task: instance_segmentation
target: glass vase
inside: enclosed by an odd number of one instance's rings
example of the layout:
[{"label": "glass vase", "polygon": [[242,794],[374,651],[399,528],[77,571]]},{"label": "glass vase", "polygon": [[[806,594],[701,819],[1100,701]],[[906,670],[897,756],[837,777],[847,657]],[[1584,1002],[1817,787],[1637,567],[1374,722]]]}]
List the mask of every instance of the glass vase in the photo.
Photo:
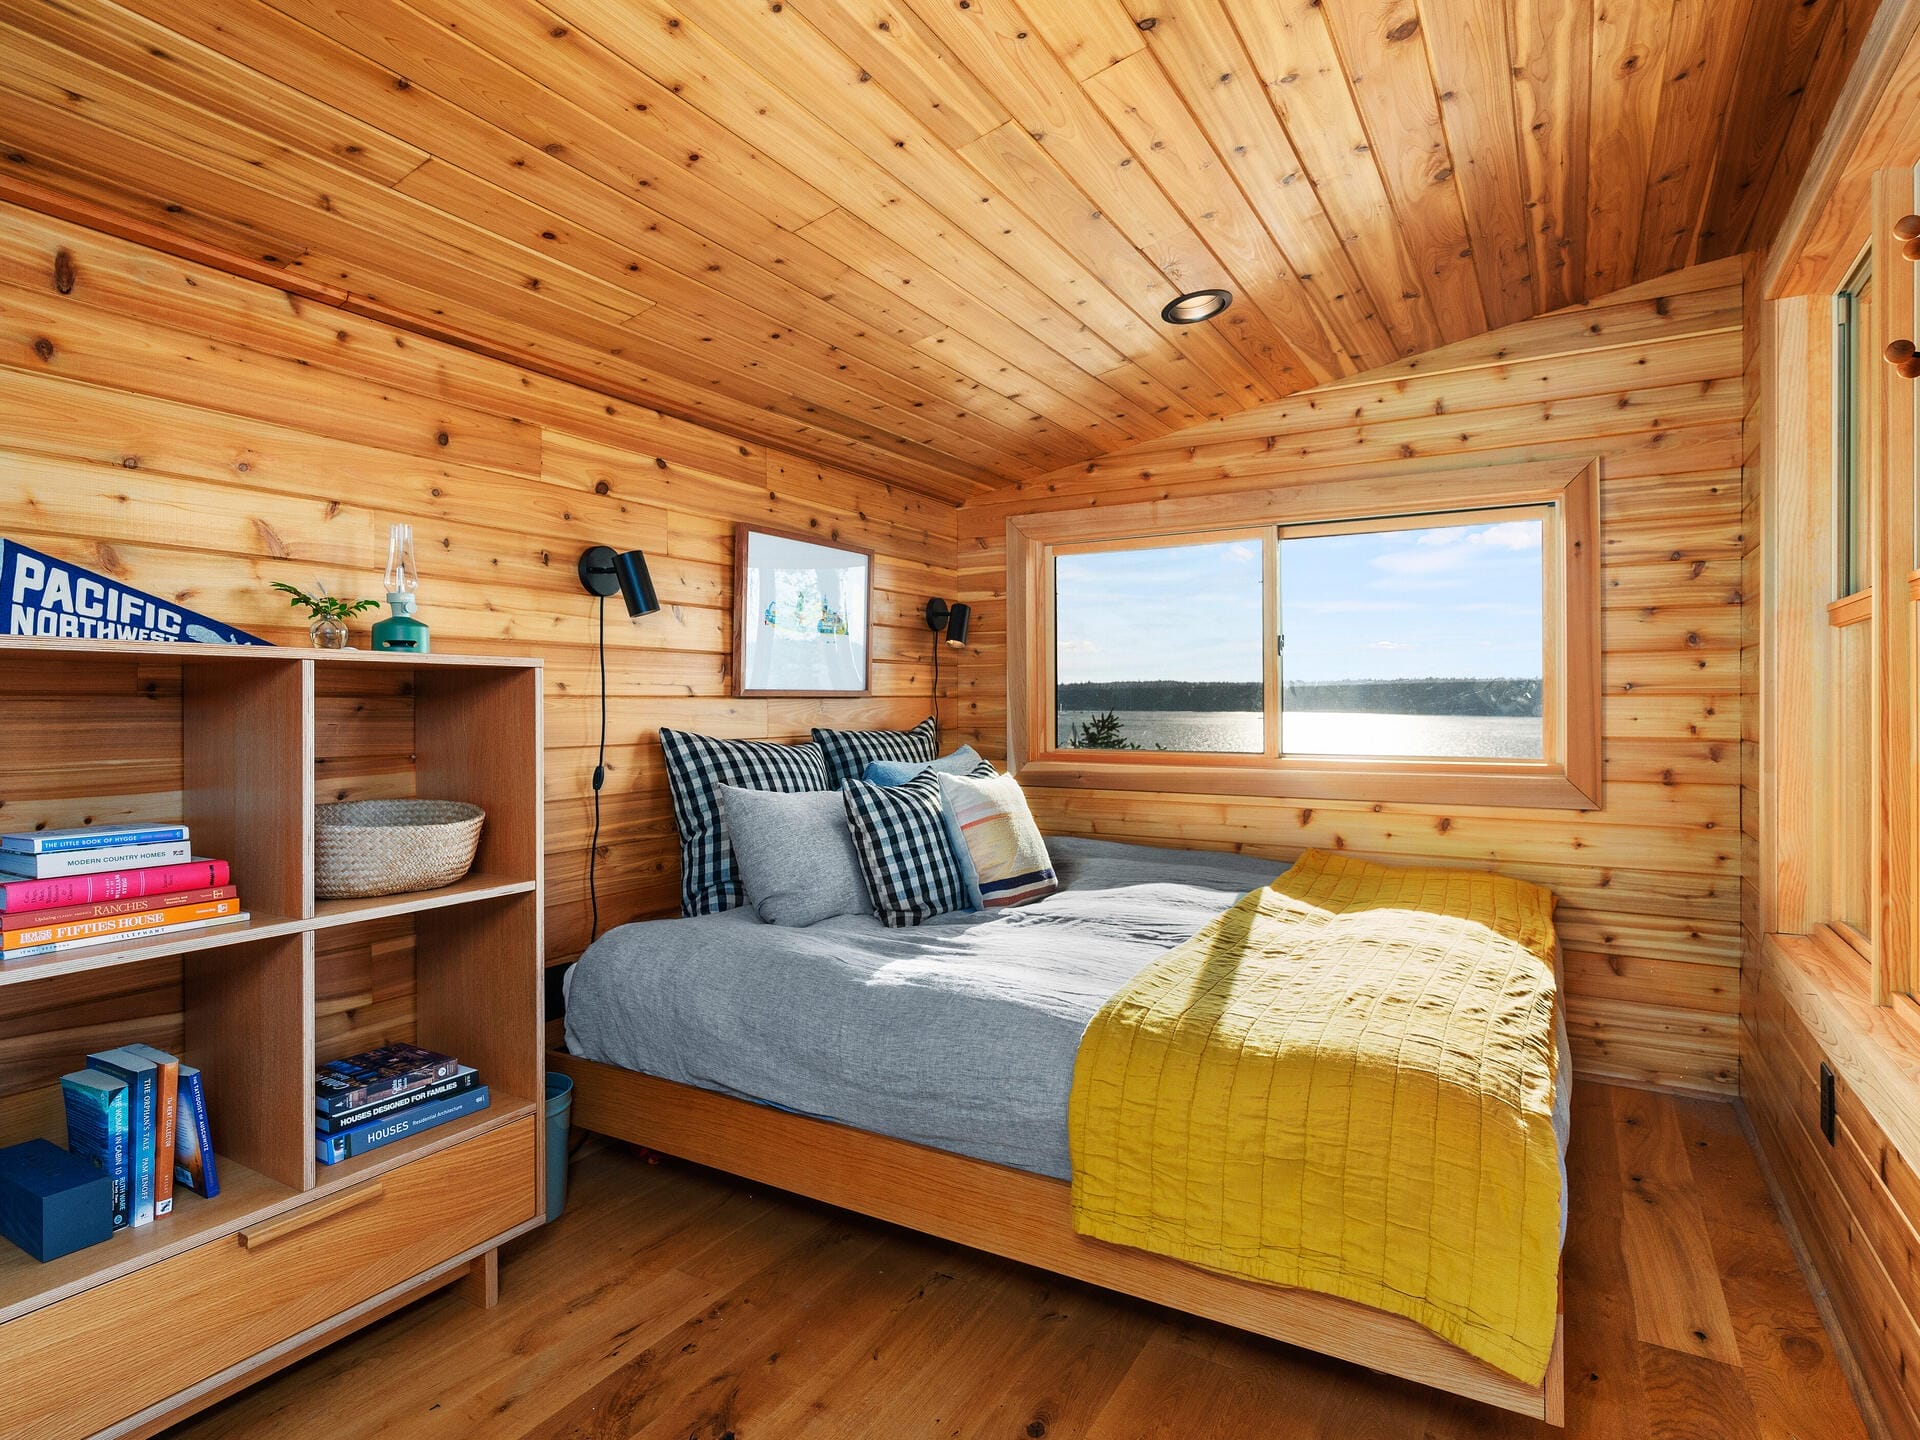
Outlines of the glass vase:
[{"label": "glass vase", "polygon": [[346,649],[350,631],[346,621],[327,617],[319,617],[310,622],[309,632],[313,647],[318,649],[339,650]]}]

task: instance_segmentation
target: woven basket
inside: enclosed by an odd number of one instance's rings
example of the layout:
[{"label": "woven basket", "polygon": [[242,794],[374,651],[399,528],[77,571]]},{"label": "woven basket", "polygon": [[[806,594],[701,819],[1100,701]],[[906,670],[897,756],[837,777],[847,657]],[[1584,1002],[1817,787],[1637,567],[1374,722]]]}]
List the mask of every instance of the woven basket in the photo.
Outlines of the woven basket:
[{"label": "woven basket", "polygon": [[454,883],[466,875],[472,864],[486,817],[481,807],[453,801],[393,799],[327,803],[315,807],[315,895],[321,899],[370,897],[436,888]]}]

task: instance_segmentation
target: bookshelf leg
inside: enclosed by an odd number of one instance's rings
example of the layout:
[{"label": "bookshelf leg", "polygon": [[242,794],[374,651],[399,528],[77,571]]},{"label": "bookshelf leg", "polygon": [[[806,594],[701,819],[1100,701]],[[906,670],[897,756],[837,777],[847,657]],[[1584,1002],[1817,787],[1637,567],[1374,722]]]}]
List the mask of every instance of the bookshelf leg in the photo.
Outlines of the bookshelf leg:
[{"label": "bookshelf leg", "polygon": [[499,1301],[498,1250],[493,1248],[472,1260],[466,1276],[456,1283],[458,1293],[469,1303],[481,1309],[493,1308]]}]

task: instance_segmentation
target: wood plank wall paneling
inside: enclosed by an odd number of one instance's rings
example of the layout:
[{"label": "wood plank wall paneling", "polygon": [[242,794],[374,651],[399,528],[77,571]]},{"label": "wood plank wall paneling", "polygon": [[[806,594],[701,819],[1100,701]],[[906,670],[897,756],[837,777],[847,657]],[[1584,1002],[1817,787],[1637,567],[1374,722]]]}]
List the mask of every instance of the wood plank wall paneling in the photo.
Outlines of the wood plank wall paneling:
[{"label": "wood plank wall paneling", "polygon": [[[741,737],[803,738],[811,724],[907,725],[929,713],[931,637],[918,613],[928,595],[953,595],[956,511],[945,503],[776,452],[28,211],[0,205],[0,533],[171,597],[283,643],[305,643],[304,629],[267,583],[324,580],[338,593],[379,596],[388,523],[412,520],[422,561],[421,609],[440,651],[540,655],[546,662],[549,959],[572,957],[588,940],[587,861],[597,720],[594,605],[574,577],[579,550],[595,542],[646,550],[665,609],[634,626],[615,600],[608,613],[610,728],[599,878],[602,926],[677,909],[678,850],[654,731],[663,724]],[[874,695],[838,701],[731,698],[729,673],[732,526],[750,520],[866,546],[876,552]],[[371,676],[368,692],[334,696],[317,737],[325,794],[408,793],[411,702]],[[358,953],[322,963],[323,1044],[371,1039],[395,1016],[399,939],[361,934]],[[74,824],[91,812],[86,795],[36,792],[30,775],[13,772],[0,795],[11,818]],[[54,284],[55,256],[66,251],[74,281],[68,294]],[[179,781],[170,771],[152,777],[157,808]]]},{"label": "wood plank wall paneling", "polygon": [[[1915,1073],[1920,1070],[1920,1011],[1908,997],[1897,997],[1893,1009],[1871,1006],[1856,960],[1827,954],[1816,939],[1773,936],[1749,952],[1743,974],[1741,1092],[1764,1151],[1822,1279],[1858,1366],[1891,1440],[1920,1440],[1920,1227],[1920,1177],[1907,1157],[1916,1153],[1911,1098]],[[1835,1072],[1835,1133],[1831,1142],[1820,1132],[1822,1062]]]},{"label": "wood plank wall paneling", "polygon": [[1588,306],[1521,323],[1375,373],[1013,486],[962,506],[959,524],[960,591],[975,608],[972,641],[961,666],[960,731],[986,754],[1005,754],[1005,524],[1010,515],[1170,496],[1227,493],[1359,473],[1359,467],[1449,468],[1598,455],[1602,469],[1607,807],[1591,814],[1201,797],[1143,792],[1029,791],[1042,824],[1055,831],[1291,857],[1308,846],[1338,846],[1386,859],[1493,865],[1553,887],[1560,896],[1574,1061],[1584,1073],[1726,1096],[1737,1086],[1743,849],[1743,570],[1749,549],[1743,525],[1744,262],[1737,259],[1694,268]]},{"label": "wood plank wall paneling", "polygon": [[1761,692],[1764,484],[1772,440],[1768,426],[1773,349],[1772,311],[1759,280],[1765,257],[1747,257],[1743,338],[1742,519],[1740,681],[1741,709],[1741,918],[1743,955],[1756,954],[1765,929],[1761,880],[1762,791]]}]

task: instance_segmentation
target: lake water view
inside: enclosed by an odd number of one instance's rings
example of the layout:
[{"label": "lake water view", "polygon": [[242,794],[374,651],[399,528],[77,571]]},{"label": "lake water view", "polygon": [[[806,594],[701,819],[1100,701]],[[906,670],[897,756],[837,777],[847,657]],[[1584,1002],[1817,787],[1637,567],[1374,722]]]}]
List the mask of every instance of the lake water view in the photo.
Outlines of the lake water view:
[{"label": "lake water view", "polygon": [[[1538,716],[1436,715],[1288,710],[1282,715],[1283,752],[1302,755],[1362,755],[1502,759],[1539,759],[1542,754],[1542,719]],[[1118,712],[1124,739],[1143,748],[1189,753],[1261,753],[1263,718],[1259,712],[1217,711],[1123,710]],[[1064,709],[1058,712],[1058,732],[1064,742],[1076,724],[1083,724],[1097,712]]]}]

